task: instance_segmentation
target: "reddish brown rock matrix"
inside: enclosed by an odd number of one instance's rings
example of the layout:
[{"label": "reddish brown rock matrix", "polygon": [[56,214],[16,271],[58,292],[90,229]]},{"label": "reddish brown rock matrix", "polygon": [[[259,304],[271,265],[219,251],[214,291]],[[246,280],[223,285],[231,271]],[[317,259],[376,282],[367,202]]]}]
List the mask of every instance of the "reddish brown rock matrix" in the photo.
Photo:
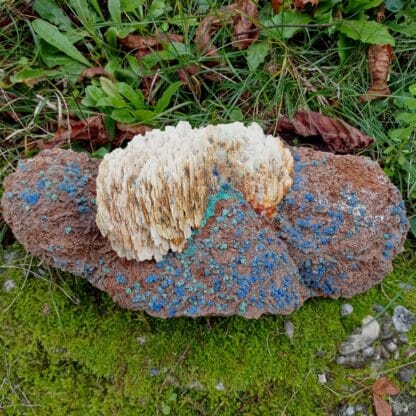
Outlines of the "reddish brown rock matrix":
[{"label": "reddish brown rock matrix", "polygon": [[19,163],[17,171],[5,180],[2,203],[5,219],[26,250],[53,266],[86,278],[96,287],[108,293],[120,306],[135,310],[144,310],[151,315],[161,317],[223,315],[241,315],[248,318],[256,318],[263,314],[288,314],[299,307],[310,296],[349,297],[366,290],[378,283],[391,271],[393,257],[402,250],[408,227],[403,202],[399,192],[383,173],[378,164],[367,158],[352,156],[339,156],[301,148],[293,150],[295,161],[294,184],[278,208],[273,222],[256,214],[240,193],[226,183],[217,194],[211,196],[202,228],[194,232],[183,253],[169,253],[159,262],[149,261],[139,262],[120,259],[95,225],[95,181],[99,161],[82,154],[63,150],[45,151],[33,158]]}]

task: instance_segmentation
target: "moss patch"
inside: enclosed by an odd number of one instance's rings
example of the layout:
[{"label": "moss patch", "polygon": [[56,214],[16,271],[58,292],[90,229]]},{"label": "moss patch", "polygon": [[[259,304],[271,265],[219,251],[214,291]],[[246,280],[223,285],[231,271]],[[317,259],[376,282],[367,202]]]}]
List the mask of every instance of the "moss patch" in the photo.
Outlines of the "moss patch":
[{"label": "moss patch", "polygon": [[[172,319],[166,321],[119,309],[106,295],[99,292],[82,279],[43,270],[32,257],[26,257],[17,245],[13,250],[19,254],[16,263],[24,269],[8,266],[1,268],[0,285],[7,279],[13,279],[18,287],[9,293],[1,292],[0,343],[4,365],[0,367],[0,378],[5,380],[0,389],[0,402],[9,415],[33,414],[64,415],[138,415],[170,414],[175,415],[236,415],[328,415],[341,402],[370,404],[369,392],[360,392],[358,381],[370,386],[376,376],[370,369],[352,370],[337,366],[334,361],[337,346],[367,314],[374,314],[372,307],[376,303],[392,308],[398,302],[412,309],[416,303],[416,291],[402,291],[398,282],[415,283],[415,263],[409,254],[399,258],[394,272],[379,286],[349,301],[355,308],[352,316],[341,318],[339,313],[343,300],[313,299],[290,317],[295,326],[295,336],[292,344],[284,333],[284,316],[271,316],[252,321],[240,318]],[[327,387],[318,383],[318,373],[326,372],[328,380]],[[391,369],[407,362],[403,360],[389,363]],[[416,341],[414,330],[410,335],[411,343]]]}]

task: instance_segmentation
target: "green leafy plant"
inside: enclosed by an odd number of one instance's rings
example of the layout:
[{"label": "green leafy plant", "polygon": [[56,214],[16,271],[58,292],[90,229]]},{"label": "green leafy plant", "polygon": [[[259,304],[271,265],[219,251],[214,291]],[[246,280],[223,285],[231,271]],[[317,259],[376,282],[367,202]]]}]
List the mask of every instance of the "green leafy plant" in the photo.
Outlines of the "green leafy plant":
[{"label": "green leafy plant", "polygon": [[32,22],[32,26],[37,35],[50,45],[63,52],[67,56],[78,62],[82,63],[86,66],[90,66],[90,64],[86,58],[81,54],[73,44],[69,38],[61,32],[54,26],[47,22],[41,19],[37,19]]},{"label": "green leafy plant", "polygon": [[145,102],[145,98],[140,89],[134,89],[128,84],[124,82],[117,82],[113,83],[110,79],[104,77],[100,77],[99,84],[86,87],[86,96],[81,102],[82,105],[94,108],[105,114],[109,115],[113,120],[121,123],[130,124],[138,122],[151,123],[155,118],[166,110],[170,103],[172,98],[181,85],[181,82],[172,83],[163,93],[157,102],[154,106],[150,106]]},{"label": "green leafy plant", "polygon": [[[36,109],[38,91],[46,91],[42,107],[58,82],[69,115],[84,119],[97,112],[102,113],[111,137],[116,123],[158,125],[186,118],[196,123],[258,119],[267,127],[270,114],[283,113],[291,116],[298,108],[306,108],[343,118],[377,138],[377,158],[393,180],[406,194],[410,216],[414,215],[416,208],[411,200],[414,196],[414,168],[410,159],[412,155],[411,139],[405,137],[410,128],[409,116],[401,115],[396,117],[390,109],[395,106],[391,97],[383,102],[363,104],[357,98],[368,88],[369,79],[365,65],[367,45],[375,43],[397,45],[403,57],[412,48],[410,37],[416,34],[416,14],[406,1],[398,0],[385,1],[387,11],[384,20],[377,19],[377,10],[382,0],[320,0],[317,6],[307,4],[303,10],[296,9],[292,1],[286,0],[278,12],[272,10],[270,2],[258,4],[259,16],[255,23],[260,27],[259,37],[244,51],[233,48],[235,37],[232,25],[226,22],[211,34],[212,45],[216,47],[217,58],[205,55],[195,46],[195,30],[208,13],[213,15],[231,1],[209,3],[197,0],[181,5],[160,0],[149,1],[113,0],[102,2],[95,0],[37,0],[34,4],[35,19],[21,21],[31,40],[31,49],[22,49],[0,74],[0,86],[13,93],[31,95]],[[121,40],[131,34],[147,38],[163,33],[181,35],[184,41],[162,43],[143,52],[123,46]],[[393,60],[390,87],[397,102],[402,89],[416,81],[408,68],[403,68],[406,80],[399,81],[404,59]],[[105,76],[99,79],[90,75],[83,75],[88,68],[99,68]],[[57,116],[49,111],[47,116],[52,119]],[[399,112],[410,112],[402,107]]]},{"label": "green leafy plant", "polygon": [[348,37],[354,40],[358,40],[364,43],[375,44],[389,44],[394,46],[395,42],[393,37],[389,33],[387,26],[380,23],[374,21],[360,20],[347,20],[341,24],[338,28],[339,31]]},{"label": "green leafy plant", "polygon": [[[157,96],[145,97],[138,87],[143,76],[152,72],[154,66],[191,53],[183,44],[177,43],[170,45],[163,51],[154,51],[143,58],[140,65],[134,54],[121,53],[121,45],[118,39],[126,36],[137,29],[142,30],[155,19],[163,15],[169,8],[164,1],[156,0],[151,3],[123,0],[110,0],[107,4],[107,11],[98,1],[72,0],[65,4],[50,0],[36,0],[34,8],[39,18],[33,20],[30,24],[40,58],[46,68],[33,65],[26,57],[13,67],[13,72],[7,82],[0,84],[5,87],[24,82],[29,88],[41,80],[66,78],[72,85],[76,96],[84,95],[80,109],[74,100],[69,100],[76,106],[72,109],[78,114],[84,109],[88,111],[94,110],[102,112],[114,121],[125,123],[152,122],[158,116],[166,113],[172,98],[182,84],[174,79],[158,80],[153,89]],[[87,67],[103,66],[113,81],[103,77],[98,82],[94,80],[83,92],[77,82],[80,76]]]},{"label": "green leafy plant", "polygon": [[[404,179],[406,192],[408,196],[410,204],[416,205],[416,84],[412,84],[409,88],[409,93],[395,100],[396,104],[401,110],[396,113],[395,118],[400,127],[388,130],[388,134],[391,144],[385,149],[387,169],[387,173],[392,176],[395,170],[400,170]],[[409,219],[412,232],[416,238],[416,214],[412,214]]]},{"label": "green leafy plant", "polygon": [[[313,28],[321,28],[321,32],[331,37],[337,38],[338,53],[341,63],[345,62],[351,42],[356,41],[365,44],[395,45],[395,40],[389,31],[402,31],[411,35],[413,31],[412,27],[403,28],[392,19],[382,23],[375,20],[375,8],[381,5],[382,0],[349,0],[346,5],[340,0],[322,0],[316,7],[303,10],[296,9],[293,2],[285,0],[280,8],[278,13],[274,13],[266,7],[263,12],[261,22],[263,29],[261,36],[262,43],[257,42],[251,45],[247,52],[246,58],[250,70],[255,71],[266,59],[272,48],[272,44],[264,41],[272,39],[278,42],[286,42],[301,33]],[[391,0],[398,3],[394,7],[393,2],[391,7],[397,11],[403,9],[397,5],[402,0]]]}]

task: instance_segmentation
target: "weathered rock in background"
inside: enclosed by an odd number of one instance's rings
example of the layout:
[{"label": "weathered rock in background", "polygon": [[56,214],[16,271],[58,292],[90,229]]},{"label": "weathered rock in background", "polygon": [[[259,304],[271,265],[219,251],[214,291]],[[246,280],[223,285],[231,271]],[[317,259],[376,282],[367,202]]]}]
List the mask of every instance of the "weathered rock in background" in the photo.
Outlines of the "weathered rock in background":
[{"label": "weathered rock in background", "polygon": [[145,311],[154,316],[166,317],[173,316],[240,315],[254,319],[263,314],[286,314],[295,310],[310,296],[350,297],[380,282],[392,268],[392,257],[402,250],[408,226],[400,194],[375,163],[366,158],[351,156],[339,156],[300,148],[294,151],[295,162],[294,185],[278,208],[278,214],[273,222],[256,214],[250,205],[229,185],[210,197],[205,225],[190,238],[183,253],[170,253],[157,263],[153,261],[136,262],[119,258],[106,239],[102,237],[95,223],[95,179],[99,161],[90,159],[86,155],[62,150],[46,151],[32,159],[20,163],[16,172],[6,179],[3,200],[4,217],[11,227],[16,237],[30,253],[40,257],[48,264],[87,278],[94,286],[105,291],[122,307]]},{"label": "weathered rock in background", "polygon": [[[402,356],[406,358],[410,358],[413,350],[407,350],[401,351],[400,346],[408,343],[408,339],[405,333],[399,331],[403,329],[400,325],[398,328],[393,325],[393,320],[389,313],[384,311],[383,316],[377,319],[369,316],[362,321],[362,327],[356,329],[353,334],[344,342],[339,345],[338,350],[340,354],[336,358],[337,364],[355,368],[362,368],[369,365],[374,369],[382,367],[383,363],[387,360],[398,360]],[[405,370],[398,372],[398,378],[403,381],[404,379],[413,377],[414,373],[414,369],[409,367],[404,367]],[[394,309],[394,315],[403,315],[403,310],[408,311],[404,314],[410,318],[415,315],[406,309],[401,305],[397,305]],[[414,320],[408,318],[406,328],[407,331],[411,330]],[[399,377],[403,375],[403,380]],[[384,310],[383,306],[379,305]]]},{"label": "weathered rock in background", "polygon": [[351,354],[359,351],[365,349],[370,345],[378,338],[380,331],[380,326],[378,322],[372,316],[368,316],[362,320],[362,327],[359,333],[350,336],[347,341],[340,344],[339,348],[339,352],[344,355]]},{"label": "weathered rock in background", "polygon": [[394,311],[392,321],[395,328],[398,332],[404,333],[408,332],[416,321],[416,317],[415,314],[404,307],[399,305],[394,308]]}]

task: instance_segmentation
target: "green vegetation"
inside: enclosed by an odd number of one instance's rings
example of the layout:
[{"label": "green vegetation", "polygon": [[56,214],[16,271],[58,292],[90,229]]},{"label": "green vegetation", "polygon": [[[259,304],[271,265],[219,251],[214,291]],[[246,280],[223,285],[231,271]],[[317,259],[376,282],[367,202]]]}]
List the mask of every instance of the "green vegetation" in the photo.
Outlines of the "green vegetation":
[{"label": "green vegetation", "polygon": [[[115,0],[106,2],[75,0],[64,2],[52,0],[36,0],[30,20],[22,4],[6,1],[4,26],[0,36],[0,85],[4,92],[0,99],[0,126],[6,138],[3,157],[12,164],[21,152],[32,153],[70,118],[84,119],[98,112],[105,114],[105,125],[112,137],[116,123],[142,123],[159,127],[185,119],[196,125],[226,121],[257,121],[270,131],[274,131],[275,122],[282,114],[292,116],[297,109],[304,108],[341,118],[377,139],[376,144],[369,153],[385,167],[385,171],[402,191],[407,203],[412,228],[416,229],[416,170],[413,161],[416,157],[414,119],[416,97],[411,97],[416,83],[415,62],[416,7],[410,2],[391,0],[385,2],[385,19],[379,23],[378,10],[381,0],[355,1],[324,0],[315,8],[307,4],[304,11],[283,8],[276,14],[268,2],[259,5],[259,16],[256,22],[260,29],[259,38],[246,49],[235,47],[232,24],[225,23],[211,33],[212,43],[217,49],[214,57],[195,44],[195,31],[209,10],[222,19],[221,8],[225,2],[207,2],[200,0],[185,2],[136,2]],[[392,96],[363,104],[359,98],[370,86],[366,52],[370,43],[393,44],[395,57],[391,65],[389,84]],[[142,42],[134,47],[123,46],[120,40],[128,35],[155,36],[161,38],[160,43]],[[100,77],[80,76],[88,68],[93,71],[98,67],[104,71]],[[111,149],[109,142],[96,154],[101,155]],[[166,37],[172,32],[184,39]]]},{"label": "green vegetation", "polygon": [[[345,120],[376,139],[375,145],[365,153],[377,160],[404,195],[414,236],[416,232],[416,148],[415,127],[416,7],[413,1],[386,0],[385,20],[376,19],[381,0],[324,0],[314,9],[309,3],[303,11],[283,8],[275,14],[269,2],[260,2],[258,23],[261,28],[259,38],[246,49],[233,48],[233,25],[224,24],[212,33],[212,42],[217,48],[215,57],[207,55],[195,45],[195,31],[210,9],[218,12],[225,2],[196,0],[182,2],[110,0],[35,1],[33,11],[22,1],[0,0],[2,15],[0,19],[0,181],[11,172],[18,159],[35,154],[68,119],[84,119],[98,113],[103,114],[110,139],[108,143],[71,144],[73,149],[101,155],[111,149],[117,123],[139,123],[159,127],[185,119],[195,125],[228,121],[258,121],[271,133],[281,114],[292,116],[297,109],[306,108]],[[290,317],[296,327],[293,343],[284,335],[284,317],[264,317],[257,321],[218,318],[161,320],[119,309],[106,295],[98,292],[83,280],[48,269],[21,250],[4,223],[0,224],[0,242],[3,246],[4,264],[0,271],[0,288],[7,279],[13,279],[17,289],[0,294],[0,353],[3,364],[0,368],[0,407],[9,415],[109,415],[163,414],[182,415],[329,415],[339,403],[362,403],[371,408],[369,389],[379,373],[371,369],[351,370],[335,365],[336,347],[378,303],[391,309],[397,302],[414,309],[416,292],[400,289],[399,282],[416,284],[414,239],[408,242],[406,253],[395,261],[395,271],[378,287],[352,299],[354,315],[340,319],[340,301],[319,299],[310,301]],[[390,67],[391,96],[364,103],[358,98],[368,90],[367,48],[370,43],[392,44],[395,58]],[[136,59],[137,49],[122,45],[119,39],[132,34],[152,37],[157,33],[176,33],[184,39],[163,40]],[[385,371],[394,378],[395,368],[410,361],[391,361]],[[105,71],[95,76],[80,76],[86,69],[100,67]],[[326,371],[329,381],[327,385],[319,384],[317,375]],[[409,340],[414,347],[416,340],[414,329]],[[409,391],[416,393],[414,381]]]},{"label": "green vegetation", "polygon": [[[121,310],[105,295],[93,289],[86,281],[46,270],[14,247],[12,253],[18,253],[14,261],[0,276],[0,285],[9,277],[16,281],[17,289],[0,298],[2,314],[0,318],[3,368],[0,401],[10,415],[79,415],[135,415],[139,414],[206,415],[329,415],[339,402],[362,403],[371,408],[370,393],[361,386],[371,387],[378,373],[370,368],[358,370],[346,369],[335,364],[336,347],[358,325],[363,317],[374,312],[371,305],[378,303],[389,308],[397,302],[410,307],[416,304],[416,292],[400,290],[398,282],[415,282],[415,262],[403,256],[396,261],[396,270],[380,286],[352,299],[354,314],[341,319],[339,311],[342,301],[320,299],[309,301],[298,311],[289,317],[296,327],[292,344],[284,332],[284,317],[276,316],[250,321],[239,318],[174,319],[165,321],[148,317],[144,314]],[[396,368],[411,360],[390,361],[387,375],[394,376]],[[329,379],[328,387],[318,383],[318,375],[324,371]],[[410,335],[411,343],[416,342],[416,330]]]}]

